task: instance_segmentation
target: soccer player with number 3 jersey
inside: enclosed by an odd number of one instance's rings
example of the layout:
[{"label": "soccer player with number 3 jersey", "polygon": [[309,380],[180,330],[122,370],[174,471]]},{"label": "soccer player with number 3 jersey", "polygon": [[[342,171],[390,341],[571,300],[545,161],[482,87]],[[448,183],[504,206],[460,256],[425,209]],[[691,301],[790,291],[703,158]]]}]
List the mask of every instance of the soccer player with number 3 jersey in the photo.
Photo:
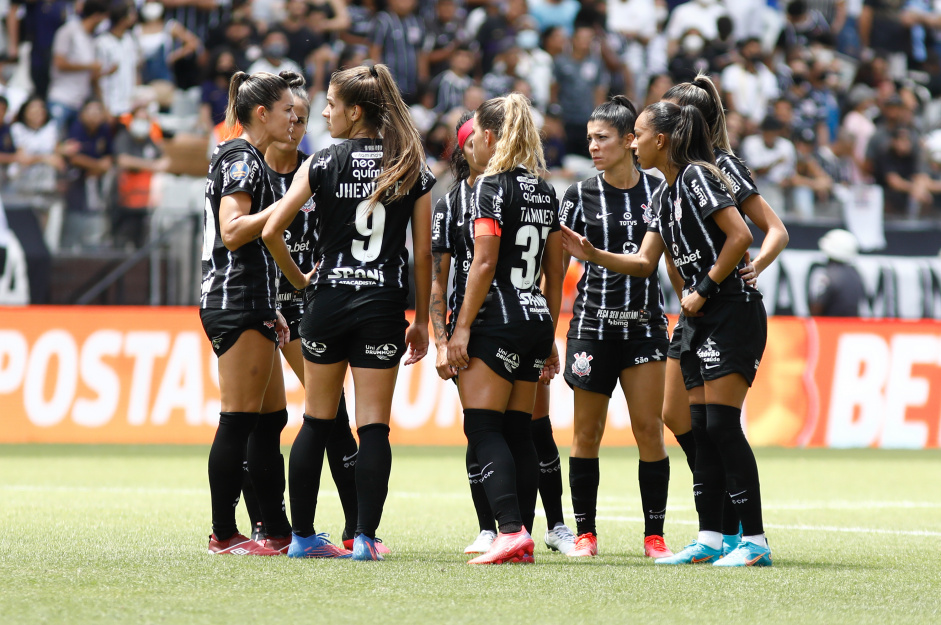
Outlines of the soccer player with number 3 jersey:
[{"label": "soccer player with number 3 jersey", "polygon": [[[551,354],[561,297],[562,270],[557,201],[553,189],[536,174],[545,168],[541,143],[528,100],[519,93],[486,101],[475,113],[473,138],[474,158],[478,165],[487,167],[474,186],[474,221],[465,225],[464,240],[473,257],[467,278],[465,294],[448,347],[448,364],[459,371],[458,385],[464,410],[464,431],[481,468],[480,480],[500,530],[490,549],[469,564],[501,564],[507,562],[532,562],[534,543],[530,535],[538,485],[538,464],[530,430],[537,382]],[[539,288],[540,271],[544,278],[544,291]]]},{"label": "soccer player with number 3 jersey", "polygon": [[[313,523],[325,447],[333,429],[346,371],[351,368],[356,399],[356,422],[361,446],[356,467],[358,518],[352,553],[353,560],[382,560],[375,538],[387,494],[391,462],[389,423],[398,363],[408,346],[407,365],[417,362],[427,353],[431,266],[430,190],[436,180],[425,165],[420,137],[387,67],[380,65],[338,71],[331,78],[324,115],[332,137],[346,139],[313,155],[301,169],[264,230],[263,239],[285,275],[297,289],[307,288],[305,311],[300,330],[305,365],[306,415],[291,452],[289,479],[294,536],[288,556],[345,556],[314,531]],[[311,197],[318,220],[317,266],[306,275],[296,266],[282,233]],[[405,317],[408,290],[406,228],[412,224],[416,293],[415,319],[410,328]]]}]

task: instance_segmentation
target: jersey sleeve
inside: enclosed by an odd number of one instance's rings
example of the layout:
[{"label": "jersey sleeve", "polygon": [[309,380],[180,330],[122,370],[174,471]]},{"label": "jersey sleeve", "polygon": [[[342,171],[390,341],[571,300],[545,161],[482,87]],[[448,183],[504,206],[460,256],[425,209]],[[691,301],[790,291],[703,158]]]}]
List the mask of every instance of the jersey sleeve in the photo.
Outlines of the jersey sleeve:
[{"label": "jersey sleeve", "polygon": [[661,181],[660,185],[652,192],[650,204],[644,210],[643,218],[647,225],[647,231],[660,233],[660,226],[661,216],[664,210],[664,199],[667,195],[666,190],[668,186],[666,181]]},{"label": "jersey sleeve", "polygon": [[219,170],[222,175],[222,184],[220,198],[237,193],[247,193],[254,196],[255,187],[260,181],[262,176],[266,175],[264,167],[252,153],[240,150],[231,152],[223,157]]},{"label": "jersey sleeve", "polygon": [[561,203],[559,212],[560,222],[568,228],[584,236],[584,222],[580,217],[580,210],[578,204],[577,184],[573,184],[568,187],[563,195],[563,199]]},{"label": "jersey sleeve", "polygon": [[333,150],[329,147],[318,152],[311,157],[308,169],[308,180],[312,194],[315,195],[320,188],[325,182],[328,169],[335,166],[335,158]]},{"label": "jersey sleeve", "polygon": [[453,243],[451,236],[453,217],[451,193],[438,200],[434,207],[432,217],[432,252],[453,254]]},{"label": "jersey sleeve", "polygon": [[478,180],[474,195],[474,219],[487,218],[493,219],[503,228],[503,211],[506,192],[502,183],[502,176],[485,176]]},{"label": "jersey sleeve", "polygon": [[432,190],[437,181],[435,176],[427,165],[423,163],[422,168],[422,172],[413,188],[411,192],[413,199],[417,199],[425,195]]},{"label": "jersey sleeve", "polygon": [[687,168],[684,174],[685,186],[703,219],[724,208],[737,205],[724,184],[711,172],[703,167],[694,165]]},{"label": "jersey sleeve", "polygon": [[730,180],[733,186],[732,190],[735,200],[739,207],[751,196],[760,194],[756,185],[749,171],[742,161],[733,155],[723,154],[717,164],[722,171]]},{"label": "jersey sleeve", "polygon": [[560,223],[560,205],[557,196],[550,185],[550,193],[552,212],[552,222],[550,226],[550,232],[557,232],[561,230]]}]

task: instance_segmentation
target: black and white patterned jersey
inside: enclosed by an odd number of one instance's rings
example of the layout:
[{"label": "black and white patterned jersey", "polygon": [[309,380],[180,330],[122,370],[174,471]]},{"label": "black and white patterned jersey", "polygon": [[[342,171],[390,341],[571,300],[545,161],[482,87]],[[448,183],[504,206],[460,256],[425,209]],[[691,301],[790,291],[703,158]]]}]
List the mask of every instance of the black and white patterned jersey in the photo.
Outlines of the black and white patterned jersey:
[{"label": "black and white patterned jersey", "polygon": [[[611,338],[627,339],[631,336],[650,336],[654,327],[666,325],[663,297],[656,272],[648,278],[630,277],[591,263],[585,263],[585,270],[578,284],[568,338],[602,340]],[[560,213],[561,223],[587,238],[596,248],[618,254],[633,254],[638,252],[654,216],[653,194],[661,181],[641,172],[639,182],[630,189],[619,189],[606,182],[601,174],[569,186],[563,197]]]},{"label": "black and white patterned jersey", "polygon": [[275,201],[272,185],[266,173],[263,155],[253,146],[243,139],[235,139],[219,144],[212,154],[205,192],[204,238],[202,258],[201,308],[235,310],[274,309],[277,291],[278,269],[260,237],[245,244],[233,251],[228,250],[222,242],[219,223],[219,210],[222,197],[239,193],[248,193],[252,198],[250,215],[262,211]]},{"label": "black and white patterned jersey", "polygon": [[370,208],[370,198],[375,188],[375,180],[381,173],[383,150],[382,139],[361,138],[348,140],[320,151],[309,160],[308,175],[317,222],[317,249],[319,265],[310,284],[362,288],[386,287],[408,289],[408,253],[406,249],[406,232],[416,200],[430,191],[437,180],[426,166],[407,196],[389,204],[378,202]]},{"label": "black and white patterned jersey", "polygon": [[[310,198],[302,207],[284,233],[285,242],[294,261],[302,272],[306,274],[313,269],[317,243],[316,215],[313,211],[313,198]],[[298,161],[293,171],[283,174],[275,171],[266,164],[266,170],[271,181],[276,200],[280,200],[291,186],[294,176],[309,156],[298,150]],[[297,291],[283,273],[279,277],[277,302],[279,309],[286,305],[303,306],[303,291]]]},{"label": "black and white patterned jersey", "polygon": [[449,330],[452,330],[464,298],[467,276],[472,260],[472,250],[467,248],[465,237],[467,233],[465,226],[473,221],[473,210],[471,201],[473,190],[466,181],[462,181],[445,196],[439,199],[435,205],[432,220],[432,252],[451,254],[453,261],[452,287],[448,303],[450,313],[448,323]]},{"label": "black and white patterned jersey", "polygon": [[741,208],[744,202],[753,195],[760,195],[757,186],[753,180],[749,170],[739,158],[719,148],[714,148],[714,154],[718,168],[728,177],[732,185],[732,194],[738,207]]},{"label": "black and white patterned jersey", "polygon": [[[707,169],[699,165],[690,164],[685,167],[672,186],[663,183],[660,193],[656,224],[667,249],[684,281],[684,290],[694,290],[715,263],[726,240],[725,234],[710,216],[719,210],[736,204],[723,183]],[[738,270],[744,267],[745,263],[743,258],[721,284],[719,297],[749,301],[760,297],[760,293],[742,279]]]},{"label": "black and white patterned jersey", "polygon": [[475,320],[477,325],[497,325],[517,321],[552,320],[547,303],[539,287],[542,259],[548,234],[559,230],[558,200],[551,185],[521,167],[499,174],[478,178],[474,188],[473,207],[475,219],[492,218],[499,224],[502,232],[495,275],[488,294]]}]

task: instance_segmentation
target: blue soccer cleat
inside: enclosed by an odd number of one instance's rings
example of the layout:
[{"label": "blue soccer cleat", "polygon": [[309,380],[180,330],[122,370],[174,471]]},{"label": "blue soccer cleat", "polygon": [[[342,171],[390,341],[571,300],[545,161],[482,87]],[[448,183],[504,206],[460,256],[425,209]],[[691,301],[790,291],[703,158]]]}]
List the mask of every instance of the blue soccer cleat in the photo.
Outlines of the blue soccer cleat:
[{"label": "blue soccer cleat", "polygon": [[364,534],[360,534],[355,537],[353,542],[352,559],[358,561],[380,561],[384,560],[383,556],[379,553],[375,539],[370,538]]},{"label": "blue soccer cleat", "polygon": [[724,557],[736,549],[742,541],[742,533],[731,535],[723,535],[722,540],[723,540],[722,551],[722,557]]},{"label": "blue soccer cleat", "polygon": [[288,557],[299,558],[348,558],[352,556],[351,552],[345,549],[335,546],[328,540],[329,534],[323,533],[319,534],[315,534],[305,538],[296,534],[292,534],[292,540],[287,552]]},{"label": "blue soccer cleat", "polygon": [[771,552],[770,548],[751,543],[743,540],[734,551],[714,563],[714,566],[729,567],[760,566],[772,566]]},{"label": "blue soccer cleat", "polygon": [[713,562],[717,560],[721,557],[721,550],[712,548],[695,540],[681,551],[670,557],[658,558],[655,560],[655,564],[673,565],[678,564],[701,564]]}]

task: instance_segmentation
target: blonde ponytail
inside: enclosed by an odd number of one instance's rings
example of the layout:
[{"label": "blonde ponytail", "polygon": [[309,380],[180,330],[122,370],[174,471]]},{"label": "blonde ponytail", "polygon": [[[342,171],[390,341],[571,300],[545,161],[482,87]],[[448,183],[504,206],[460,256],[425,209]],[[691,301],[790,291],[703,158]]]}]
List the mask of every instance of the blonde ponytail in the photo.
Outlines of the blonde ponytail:
[{"label": "blonde ponytail", "polygon": [[484,176],[499,174],[517,167],[522,167],[536,175],[547,169],[541,139],[532,114],[529,100],[521,94],[513,93],[507,96],[488,100],[477,110],[476,117],[479,126],[494,133],[498,138],[494,152],[488,163]]}]

